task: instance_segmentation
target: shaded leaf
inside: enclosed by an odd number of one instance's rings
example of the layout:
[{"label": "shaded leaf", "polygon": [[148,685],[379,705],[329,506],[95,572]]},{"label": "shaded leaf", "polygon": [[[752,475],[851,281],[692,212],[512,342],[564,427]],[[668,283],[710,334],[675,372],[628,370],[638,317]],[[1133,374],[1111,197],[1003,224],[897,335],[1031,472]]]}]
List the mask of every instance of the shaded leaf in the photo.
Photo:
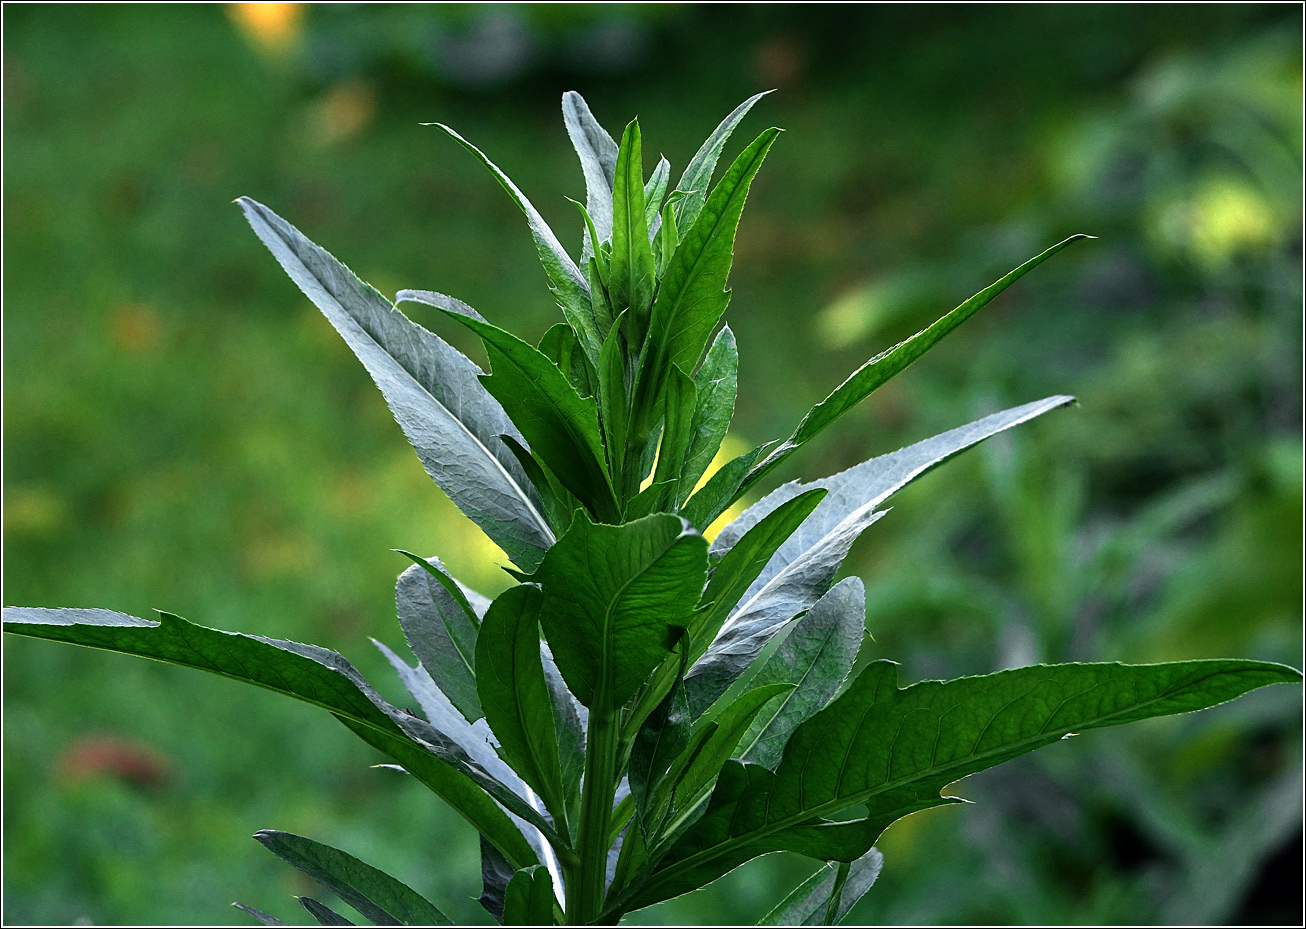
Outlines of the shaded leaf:
[{"label": "shaded leaf", "polygon": [[650,244],[656,238],[660,228],[662,205],[667,189],[670,167],[668,160],[661,156],[644,188],[645,214],[645,220],[649,233]]},{"label": "shaded leaf", "polygon": [[507,886],[503,916],[505,925],[534,926],[554,926],[554,906],[555,896],[551,879],[546,870],[538,865],[516,872]]},{"label": "shaded leaf", "polygon": [[579,512],[570,529],[548,553],[532,579],[541,585],[546,599],[539,618],[562,676],[577,699],[586,707],[613,711],[627,701],[648,675],[670,652],[679,630],[687,625],[706,575],[706,541],[679,517],[657,514],[620,526],[596,525]]},{"label": "shaded leaf", "polygon": [[352,926],[357,925],[349,920],[312,898],[302,896],[297,898],[307,911],[323,926]]},{"label": "shaded leaf", "polygon": [[661,488],[653,504],[655,511],[669,511],[675,509],[680,481],[680,475],[692,436],[693,421],[696,407],[696,384],[677,367],[673,366],[668,379],[664,427],[652,484]]},{"label": "shaded leaf", "polygon": [[548,521],[556,534],[561,534],[570,525],[574,512],[582,506],[572,493],[560,484],[528,450],[513,438],[506,436],[502,439],[518,460],[524,472],[534,486],[541,501],[541,505]]},{"label": "shaded leaf", "polygon": [[583,397],[592,397],[596,395],[595,386],[591,379],[591,369],[580,343],[571,327],[565,323],[557,323],[545,332],[537,348],[561,371],[578,394]]},{"label": "shaded leaf", "polygon": [[800,423],[794,433],[753,469],[740,489],[740,495],[758,481],[796,449],[814,437],[875,390],[924,354],[945,336],[958,327],[1020,278],[1073,242],[1094,237],[1075,234],[1021,265],[996,282],[970,298],[927,328],[871,359],[851,375],[828,397],[812,408]]},{"label": "shaded leaf", "polygon": [[502,924],[504,920],[504,908],[506,888],[515,871],[511,864],[498,852],[494,845],[480,836],[481,866],[483,889],[477,900],[497,922]]},{"label": "shaded leaf", "polygon": [[646,719],[637,734],[632,745],[628,768],[629,784],[640,820],[646,832],[655,824],[650,822],[650,802],[662,779],[688,744],[691,729],[688,705],[681,680],[677,677],[671,691]]},{"label": "shaded leaf", "polygon": [[482,715],[475,681],[474,660],[477,637],[477,621],[470,605],[453,580],[444,570],[438,558],[422,559],[409,555],[421,563],[412,565],[401,574],[396,585],[396,599],[399,621],[412,650],[439,688],[466,719],[474,721]]},{"label": "shaded leaf", "polygon": [[290,925],[260,910],[242,903],[237,902],[232,905],[254,917],[260,924],[268,926],[286,926]]},{"label": "shaded leaf", "polygon": [[[840,862],[830,862],[816,871],[759,921],[757,925],[821,925],[831,896]],[[830,924],[838,924],[876,881],[883,866],[883,857],[877,849],[872,849],[852,863],[843,886],[838,907]]]},{"label": "shaded leaf", "polygon": [[289,833],[263,829],[254,835],[257,840],[276,855],[336,893],[343,900],[366,917],[382,925],[452,925],[452,921],[436,907],[402,882],[346,853],[327,845]]},{"label": "shaded leaf", "polygon": [[554,537],[516,460],[497,437],[504,434],[522,437],[503,409],[478,381],[479,369],[470,360],[431,333],[407,319],[389,301],[269,209],[246,197],[239,202],[253,229],[298,286],[323,313],[367,369],[429,474],[452,501],[519,565],[531,570]]},{"label": "shaded leaf", "polygon": [[754,463],[768,451],[779,440],[773,440],[741,454],[724,465],[710,477],[704,485],[691,495],[681,509],[681,515],[701,531],[705,530],[739,497],[738,490]]}]

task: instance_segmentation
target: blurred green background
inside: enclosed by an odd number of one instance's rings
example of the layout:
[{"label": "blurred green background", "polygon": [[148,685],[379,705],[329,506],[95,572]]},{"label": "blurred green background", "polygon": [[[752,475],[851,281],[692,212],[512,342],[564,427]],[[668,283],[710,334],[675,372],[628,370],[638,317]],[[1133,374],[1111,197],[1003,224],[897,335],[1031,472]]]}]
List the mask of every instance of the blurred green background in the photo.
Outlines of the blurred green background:
[{"label": "blurred green background", "polygon": [[[532,339],[556,320],[521,214],[478,163],[422,121],[449,122],[501,164],[574,249],[582,179],[560,119],[559,94],[576,88],[613,134],[638,114],[650,154],[666,153],[677,175],[716,121],[750,93],[775,86],[732,141],[727,157],[768,124],[787,128],[757,180],[739,234],[729,318],[744,358],[732,448],[780,436],[865,358],[911,333],[1037,251],[1075,231],[1097,235],[1041,268],[801,455],[776,480],[824,475],[1006,406],[1064,391],[1082,403],[992,442],[914,484],[857,546],[846,568],[867,579],[869,654],[901,661],[905,680],[985,672],[1039,660],[1155,660],[1231,656],[1302,662],[1302,13],[1299,5],[870,6],[267,6],[9,6],[4,7],[4,603],[172,610],[204,625],[320,643],[344,652],[395,701],[400,690],[367,636],[401,647],[392,594],[403,548],[440,556],[465,581],[491,594],[507,584],[490,547],[428,480],[360,365],[252,235],[230,200],[248,194],[270,205],[387,294],[403,287],[441,289]],[[289,830],[340,846],[427,893],[460,922],[485,923],[472,829],[322,713],[233,682],[126,657],[9,637],[4,642],[4,919],[6,923],[250,923],[229,905],[236,898],[293,922],[309,922],[291,895],[323,893],[248,839],[259,827]],[[883,836],[884,875],[850,917],[852,923],[1300,923],[1302,691],[1282,686],[1201,714],[1085,735],[958,784],[974,805],[911,816]],[[632,923],[754,921],[815,866],[810,861],[773,854],[694,894],[633,915]],[[410,304],[417,319],[482,359],[462,333]]]}]

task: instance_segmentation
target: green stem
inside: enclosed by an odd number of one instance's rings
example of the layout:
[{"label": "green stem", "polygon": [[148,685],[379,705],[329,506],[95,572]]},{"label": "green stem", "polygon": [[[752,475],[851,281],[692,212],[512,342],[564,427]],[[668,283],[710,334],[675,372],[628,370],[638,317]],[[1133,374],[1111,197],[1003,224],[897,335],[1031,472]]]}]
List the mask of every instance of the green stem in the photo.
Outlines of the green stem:
[{"label": "green stem", "polygon": [[566,907],[568,923],[574,925],[590,924],[598,917],[604,902],[609,832],[616,782],[616,760],[619,730],[615,713],[609,709],[593,707],[590,714],[587,740],[583,795],[576,849],[579,855],[579,862],[568,882]]},{"label": "green stem", "polygon": [[850,871],[850,862],[840,862],[837,869],[836,876],[822,924],[826,926],[832,926],[836,924],[836,919],[841,903],[842,892]]}]

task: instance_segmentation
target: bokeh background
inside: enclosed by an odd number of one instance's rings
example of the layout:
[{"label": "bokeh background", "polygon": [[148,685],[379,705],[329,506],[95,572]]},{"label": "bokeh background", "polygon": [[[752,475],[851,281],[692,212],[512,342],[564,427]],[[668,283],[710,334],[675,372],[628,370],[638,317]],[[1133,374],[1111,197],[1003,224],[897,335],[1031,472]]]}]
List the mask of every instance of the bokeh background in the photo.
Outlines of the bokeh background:
[{"label": "bokeh background", "polygon": [[[247,194],[272,206],[387,294],[410,286],[451,292],[528,338],[557,320],[520,213],[480,165],[423,121],[446,121],[490,153],[574,248],[582,179],[560,120],[559,94],[576,88],[614,135],[637,114],[651,155],[665,152],[677,174],[715,123],[748,94],[774,87],[730,143],[727,159],[768,124],[786,128],[754,186],[739,235],[729,318],[744,358],[731,450],[781,435],[858,364],[1070,232],[1095,234],[1022,282],[802,454],[776,480],[829,473],[1003,407],[1064,391],[1081,402],[965,455],[904,491],[848,560],[868,587],[868,654],[901,661],[905,680],[980,673],[1035,661],[1251,657],[1300,664],[1302,643],[1302,11],[1298,5],[870,6],[409,6],[8,6],[4,7],[4,603],[172,610],[204,625],[320,643],[346,653],[395,701],[400,691],[367,636],[402,647],[392,596],[403,548],[440,556],[464,580],[490,594],[507,585],[494,551],[429,481],[360,365],[245,226],[232,199]],[[463,922],[485,923],[472,829],[321,712],[233,682],[122,656],[8,637],[4,644],[4,917],[5,923],[246,923],[237,899],[293,922],[309,921],[291,895],[322,892],[249,839],[257,828],[282,828],[334,844],[398,875]],[[1298,923],[1301,918],[1301,689],[1277,687],[1202,714],[1087,734],[958,784],[974,805],[912,816],[883,836],[884,875],[850,917],[854,923]],[[768,855],[707,889],[634,915],[631,922],[754,921],[814,866],[796,856]],[[413,305],[417,318],[480,358],[464,335]]]}]

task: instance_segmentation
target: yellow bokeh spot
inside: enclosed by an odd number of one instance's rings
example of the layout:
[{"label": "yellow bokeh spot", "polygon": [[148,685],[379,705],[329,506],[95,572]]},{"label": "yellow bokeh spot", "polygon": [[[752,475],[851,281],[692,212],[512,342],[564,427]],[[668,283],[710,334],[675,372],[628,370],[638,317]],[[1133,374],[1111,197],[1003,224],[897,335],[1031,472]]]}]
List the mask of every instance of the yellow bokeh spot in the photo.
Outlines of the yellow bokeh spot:
[{"label": "yellow bokeh spot", "polygon": [[228,14],[252,43],[264,52],[281,53],[293,47],[301,32],[305,3],[235,3],[227,5]]},{"label": "yellow bokeh spot", "polygon": [[1255,187],[1238,178],[1221,177],[1206,180],[1188,198],[1171,201],[1163,207],[1160,217],[1160,234],[1172,245],[1188,251],[1203,264],[1217,268],[1225,266],[1236,257],[1271,246],[1280,238],[1280,231],[1274,207]]},{"label": "yellow bokeh spot", "polygon": [[[700,488],[723,466],[748,450],[749,446],[737,437],[727,433],[720,448],[695,488],[695,492]],[[741,514],[749,505],[743,498],[730,507],[708,527],[703,534],[710,541],[714,540],[721,529]]]}]

